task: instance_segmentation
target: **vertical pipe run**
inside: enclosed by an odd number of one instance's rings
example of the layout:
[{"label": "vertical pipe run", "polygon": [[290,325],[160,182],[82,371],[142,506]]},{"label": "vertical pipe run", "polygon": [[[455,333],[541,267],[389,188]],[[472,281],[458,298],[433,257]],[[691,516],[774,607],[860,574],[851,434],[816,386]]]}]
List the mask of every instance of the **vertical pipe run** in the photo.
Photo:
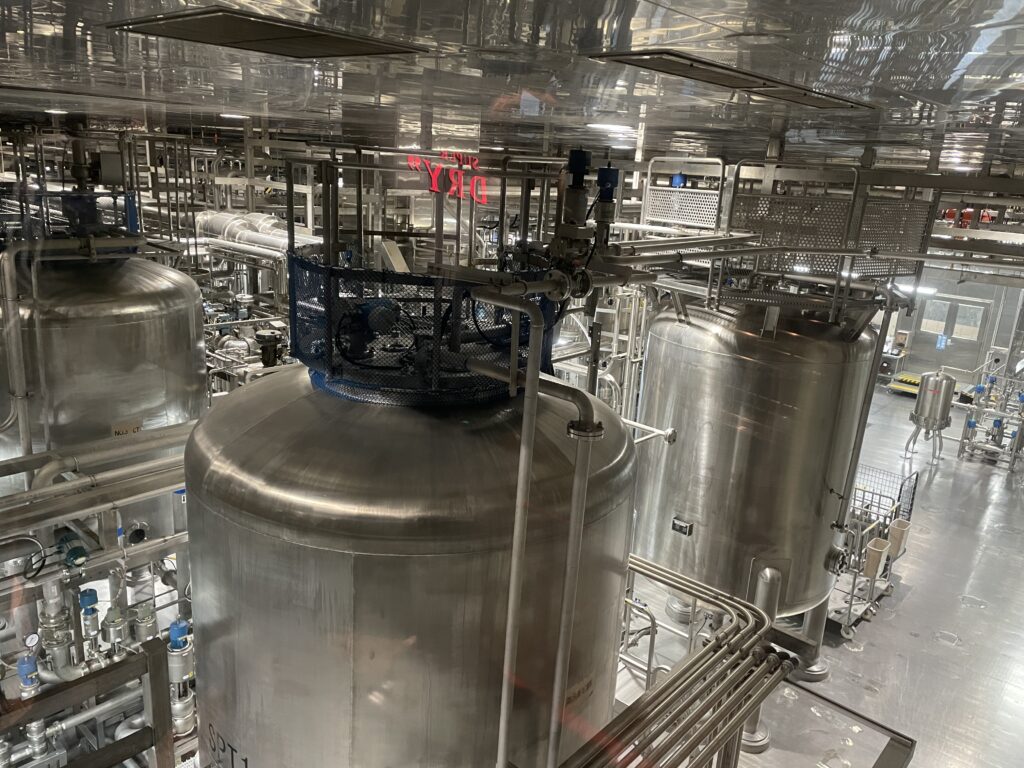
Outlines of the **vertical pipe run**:
[{"label": "vertical pipe run", "polygon": [[365,226],[363,204],[363,181],[362,158],[362,149],[356,148],[356,163],[357,167],[356,174],[356,216],[357,262],[352,266],[361,267],[365,266]]},{"label": "vertical pipe run", "polygon": [[[755,593],[754,604],[763,611],[773,623],[778,613],[778,608],[781,596],[782,582],[782,575],[776,568],[766,567],[759,572]],[[742,744],[744,751],[756,754],[762,752],[768,748],[770,741],[770,735],[767,728],[761,726],[761,707],[756,707],[744,723]]]},{"label": "vertical pipe run", "polygon": [[473,290],[473,298],[525,314],[530,318],[529,344],[523,404],[523,418],[513,528],[502,681],[496,761],[496,768],[508,768],[509,742],[519,630],[528,510],[532,478],[532,468],[539,396],[539,379],[543,338],[544,318],[539,306],[528,300],[509,298],[484,290]]},{"label": "vertical pipe run", "polygon": [[600,353],[603,334],[603,328],[602,323],[595,321],[591,325],[591,345],[588,363],[586,391],[592,395],[597,395],[598,385]]},{"label": "vertical pipe run", "polygon": [[294,167],[292,161],[288,160],[285,163],[286,187],[286,210],[288,245],[288,257],[293,256],[295,249],[295,212],[294,189]]},{"label": "vertical pipe run", "polygon": [[[23,244],[11,248],[0,254],[0,272],[2,272],[4,329],[7,351],[7,360],[10,388],[19,427],[20,449],[23,456],[31,455],[33,450],[29,409],[28,390],[23,341],[20,304],[18,296],[15,263],[15,256],[27,246]],[[25,485],[26,491],[31,487],[33,472],[29,471],[25,473]]]},{"label": "vertical pipe run", "polygon": [[571,500],[567,552],[563,580],[560,618],[550,715],[547,764],[547,768],[557,768],[568,678],[572,638],[572,626],[575,613],[586,511],[586,500],[593,441],[600,439],[603,435],[603,426],[594,423],[592,415],[580,413],[580,421],[570,424],[568,433],[577,441]]},{"label": "vertical pipe run", "polygon": [[563,589],[561,599],[561,610],[550,715],[547,761],[547,768],[557,768],[565,703],[565,695],[568,682],[568,666],[572,637],[572,620],[575,609],[585,517],[586,495],[592,448],[591,440],[573,435],[578,439],[577,443],[571,502],[566,565],[563,574]]},{"label": "vertical pipe run", "polygon": [[520,219],[519,240],[524,243],[528,240],[529,234],[529,222],[531,210],[531,193],[530,178],[524,177],[521,184],[520,203]]}]

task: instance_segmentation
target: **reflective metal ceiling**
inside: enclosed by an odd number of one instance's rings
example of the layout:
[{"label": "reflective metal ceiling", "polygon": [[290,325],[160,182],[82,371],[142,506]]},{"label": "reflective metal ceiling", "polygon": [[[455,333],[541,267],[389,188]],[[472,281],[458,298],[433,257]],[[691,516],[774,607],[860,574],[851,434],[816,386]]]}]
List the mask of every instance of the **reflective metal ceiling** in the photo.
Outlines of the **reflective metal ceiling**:
[{"label": "reflective metal ceiling", "polygon": [[[945,141],[943,167],[978,169],[986,161],[1015,162],[1024,155],[1020,108],[1024,95],[1024,0],[279,0],[240,0],[230,6],[342,32],[425,46],[430,53],[369,59],[303,61],[111,30],[108,23],[203,5],[169,0],[26,0],[0,4],[0,90],[5,112],[57,108],[140,122],[146,119],[207,126],[226,125],[220,113],[250,114],[254,125],[285,125],[371,144],[470,148],[497,146],[551,151],[571,143],[610,148],[632,158],[639,143],[646,155],[689,150],[738,157],[762,154],[771,131],[786,133],[788,152],[859,156],[865,144],[877,148],[878,160],[924,165]],[[670,48],[879,107],[856,114],[784,104],[717,87],[591,59],[592,54],[650,47]]]}]

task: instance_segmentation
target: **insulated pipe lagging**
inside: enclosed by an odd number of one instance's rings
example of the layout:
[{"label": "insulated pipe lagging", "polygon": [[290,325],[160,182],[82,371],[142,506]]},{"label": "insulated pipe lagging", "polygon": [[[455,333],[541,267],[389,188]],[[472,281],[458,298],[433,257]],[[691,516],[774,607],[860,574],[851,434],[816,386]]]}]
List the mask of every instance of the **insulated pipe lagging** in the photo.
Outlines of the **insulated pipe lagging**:
[{"label": "insulated pipe lagging", "polygon": [[[281,253],[286,253],[288,248],[288,237],[287,230],[267,227],[264,222],[259,230],[245,215],[213,211],[202,211],[195,215],[196,234],[269,249]],[[319,238],[296,235],[296,245],[302,245],[322,242]]]}]

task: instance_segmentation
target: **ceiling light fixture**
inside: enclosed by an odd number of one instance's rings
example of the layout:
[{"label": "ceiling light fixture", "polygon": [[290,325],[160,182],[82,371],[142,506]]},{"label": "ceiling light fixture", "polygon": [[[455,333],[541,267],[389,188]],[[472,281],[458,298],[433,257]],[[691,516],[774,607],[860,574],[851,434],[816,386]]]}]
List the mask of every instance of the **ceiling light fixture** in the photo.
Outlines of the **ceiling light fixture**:
[{"label": "ceiling light fixture", "polygon": [[629,126],[601,123],[593,123],[587,125],[588,128],[596,130],[600,130],[612,133],[625,133],[632,134],[636,133],[636,129]]},{"label": "ceiling light fixture", "polygon": [[928,296],[937,294],[937,289],[925,286],[920,286],[916,287],[912,284],[896,284],[895,287],[905,295],[910,295],[915,293],[919,295],[924,295]]},{"label": "ceiling light fixture", "polygon": [[599,61],[610,61],[673,76],[744,92],[756,97],[762,97],[819,109],[876,109],[872,105],[855,100],[824,93],[796,84],[783,81],[670,49],[643,50],[597,54],[590,58]]},{"label": "ceiling light fixture", "polygon": [[238,120],[242,120],[249,119],[249,116],[241,114],[231,113],[221,113],[219,116],[224,119]]},{"label": "ceiling light fixture", "polygon": [[53,115],[65,115],[69,112],[66,110],[55,108],[47,109],[46,108],[45,113]]}]

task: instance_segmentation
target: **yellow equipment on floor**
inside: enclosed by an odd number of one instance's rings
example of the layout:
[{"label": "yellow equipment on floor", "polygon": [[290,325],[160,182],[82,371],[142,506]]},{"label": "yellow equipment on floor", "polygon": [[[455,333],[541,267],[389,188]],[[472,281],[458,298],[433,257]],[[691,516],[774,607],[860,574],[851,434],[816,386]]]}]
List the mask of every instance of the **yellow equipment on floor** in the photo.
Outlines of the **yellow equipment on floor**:
[{"label": "yellow equipment on floor", "polygon": [[892,380],[888,386],[890,392],[905,394],[909,394],[917,396],[921,381],[921,374],[909,373],[900,373]]}]

